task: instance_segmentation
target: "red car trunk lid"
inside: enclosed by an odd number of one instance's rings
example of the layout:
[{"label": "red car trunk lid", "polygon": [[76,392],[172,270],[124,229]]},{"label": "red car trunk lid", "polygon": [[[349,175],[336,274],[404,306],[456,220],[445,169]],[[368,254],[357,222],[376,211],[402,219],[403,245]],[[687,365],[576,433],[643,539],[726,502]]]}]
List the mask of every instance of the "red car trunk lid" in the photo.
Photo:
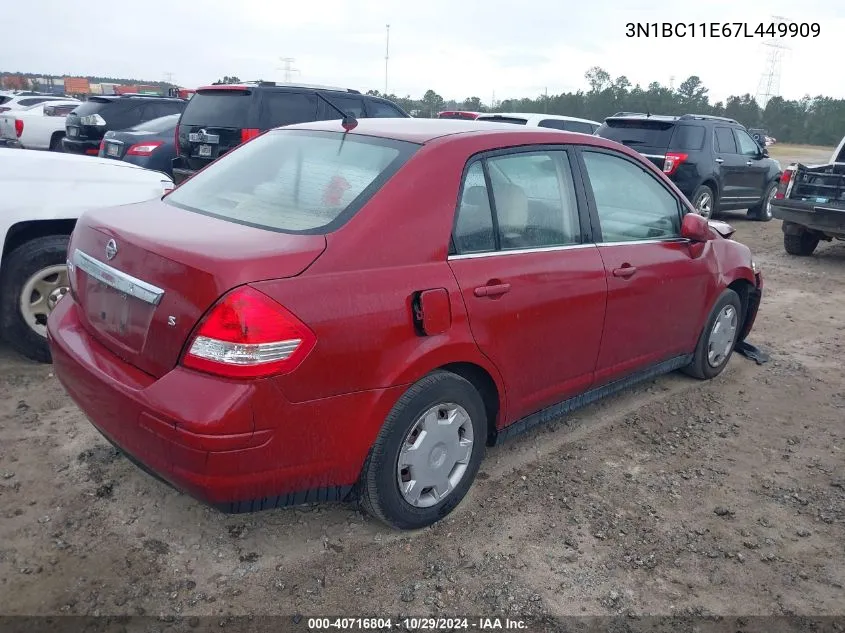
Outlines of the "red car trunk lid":
[{"label": "red car trunk lid", "polygon": [[249,282],[297,276],[317,259],[327,246],[323,235],[294,235],[259,229],[194,213],[155,200],[116,208],[89,211],[78,221],[70,244],[69,258],[73,264],[71,277],[72,289],[86,327],[102,344],[129,363],[157,378],[174,367],[187,340],[198,321],[219,297],[232,288]]}]

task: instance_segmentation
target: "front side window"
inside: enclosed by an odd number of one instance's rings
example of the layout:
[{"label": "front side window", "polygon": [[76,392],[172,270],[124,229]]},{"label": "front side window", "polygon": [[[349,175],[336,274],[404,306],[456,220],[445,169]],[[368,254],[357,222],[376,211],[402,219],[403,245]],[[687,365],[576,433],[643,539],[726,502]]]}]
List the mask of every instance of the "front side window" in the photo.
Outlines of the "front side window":
[{"label": "front side window", "polygon": [[374,118],[405,118],[405,115],[396,108],[396,107],[384,102],[375,100],[367,100],[366,107],[369,117]]},{"label": "front side window", "polygon": [[182,184],[163,200],[184,209],[255,227],[281,231],[318,233],[331,230],[361,207],[407,160],[419,146],[406,142],[338,133],[275,129],[228,153]]},{"label": "front side window", "polygon": [[603,242],[620,242],[674,238],[680,236],[680,207],[678,199],[642,167],[638,166],[624,158],[602,152],[584,151],[583,156],[588,178],[593,194],[600,224]]},{"label": "front side window", "polygon": [[751,136],[744,131],[739,129],[734,130],[740,154],[747,156],[756,157],[760,151],[760,147],[751,137]]}]

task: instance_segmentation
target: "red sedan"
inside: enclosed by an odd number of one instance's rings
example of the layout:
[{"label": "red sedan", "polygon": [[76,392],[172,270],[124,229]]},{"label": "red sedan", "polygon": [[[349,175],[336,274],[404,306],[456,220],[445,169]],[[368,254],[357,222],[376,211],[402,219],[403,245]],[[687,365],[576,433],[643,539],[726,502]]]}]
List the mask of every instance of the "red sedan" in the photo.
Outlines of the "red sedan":
[{"label": "red sedan", "polygon": [[71,292],[50,315],[48,329],[56,376],[97,428],[130,457],[171,484],[227,512],[244,512],[310,501],[359,499],[367,510],[398,529],[420,528],[452,512],[471,486],[487,446],[642,380],[680,368],[702,380],[717,376],[754,323],[763,284],[748,248],[722,235],[697,214],[665,175],[632,150],[598,137],[467,121],[365,119],[346,132],[339,122],[316,122],[269,131],[226,155],[160,200],[83,214],[68,245]]}]

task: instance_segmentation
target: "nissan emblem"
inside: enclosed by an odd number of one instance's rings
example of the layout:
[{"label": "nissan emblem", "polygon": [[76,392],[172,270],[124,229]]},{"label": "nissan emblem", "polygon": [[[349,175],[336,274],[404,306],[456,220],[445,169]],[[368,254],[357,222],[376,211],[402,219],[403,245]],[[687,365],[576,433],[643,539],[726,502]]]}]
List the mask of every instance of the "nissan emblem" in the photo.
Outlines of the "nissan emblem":
[{"label": "nissan emblem", "polygon": [[118,249],[117,245],[114,239],[111,239],[107,242],[105,250],[106,258],[109,260],[113,259],[116,256]]}]

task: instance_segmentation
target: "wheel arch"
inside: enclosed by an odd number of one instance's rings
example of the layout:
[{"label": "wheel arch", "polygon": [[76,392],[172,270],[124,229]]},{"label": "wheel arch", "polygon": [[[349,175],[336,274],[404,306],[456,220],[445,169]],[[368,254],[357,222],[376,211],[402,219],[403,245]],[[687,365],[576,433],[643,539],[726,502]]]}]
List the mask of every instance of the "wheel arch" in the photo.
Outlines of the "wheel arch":
[{"label": "wheel arch", "polygon": [[4,259],[14,250],[25,243],[39,238],[54,235],[63,235],[70,236],[76,224],[76,219],[51,219],[47,220],[36,220],[24,221],[13,224],[8,230],[5,236],[0,261]]},{"label": "wheel arch", "polygon": [[456,362],[444,365],[438,368],[439,370],[451,372],[469,381],[479,393],[484,404],[487,417],[487,442],[489,446],[494,442],[497,431],[497,424],[503,407],[502,394],[493,376],[484,368],[477,364],[469,362]]}]

